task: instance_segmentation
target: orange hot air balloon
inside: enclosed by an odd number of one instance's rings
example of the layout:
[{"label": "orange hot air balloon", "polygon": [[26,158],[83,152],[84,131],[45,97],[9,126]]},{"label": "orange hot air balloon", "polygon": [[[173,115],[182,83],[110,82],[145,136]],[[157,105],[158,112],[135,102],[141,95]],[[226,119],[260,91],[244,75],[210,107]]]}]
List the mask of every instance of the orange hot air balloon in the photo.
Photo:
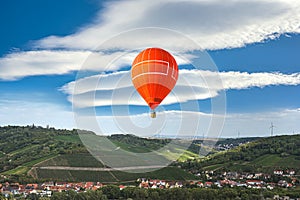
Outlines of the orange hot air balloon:
[{"label": "orange hot air balloon", "polygon": [[152,110],[151,117],[155,119],[156,115],[154,109],[158,106],[174,87],[177,81],[178,77],[178,66],[173,56],[168,52],[160,48],[147,48],[138,54],[132,63],[131,74],[133,84],[136,89]]}]

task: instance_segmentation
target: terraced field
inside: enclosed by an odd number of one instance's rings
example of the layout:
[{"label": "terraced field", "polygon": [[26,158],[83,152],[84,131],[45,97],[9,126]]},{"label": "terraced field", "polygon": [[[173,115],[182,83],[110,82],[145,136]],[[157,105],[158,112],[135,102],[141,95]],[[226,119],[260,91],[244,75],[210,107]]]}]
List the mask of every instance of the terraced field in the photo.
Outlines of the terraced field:
[{"label": "terraced field", "polygon": [[155,171],[144,173],[127,173],[127,172],[112,170],[114,171],[97,171],[85,169],[86,170],[66,170],[48,169],[34,168],[35,172],[31,172],[36,174],[36,178],[49,180],[72,181],[93,181],[97,182],[97,181],[106,183],[125,182],[133,182],[140,178],[153,178],[169,180],[193,180],[197,179],[195,176],[180,169],[175,167],[166,167]]}]

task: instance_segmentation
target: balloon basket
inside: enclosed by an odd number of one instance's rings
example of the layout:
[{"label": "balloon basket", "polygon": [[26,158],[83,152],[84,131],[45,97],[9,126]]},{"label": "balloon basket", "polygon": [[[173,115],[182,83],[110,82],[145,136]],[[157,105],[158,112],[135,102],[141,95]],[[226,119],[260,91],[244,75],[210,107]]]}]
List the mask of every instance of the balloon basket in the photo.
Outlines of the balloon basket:
[{"label": "balloon basket", "polygon": [[156,118],[156,112],[155,111],[151,111],[151,115],[150,113],[151,118]]}]

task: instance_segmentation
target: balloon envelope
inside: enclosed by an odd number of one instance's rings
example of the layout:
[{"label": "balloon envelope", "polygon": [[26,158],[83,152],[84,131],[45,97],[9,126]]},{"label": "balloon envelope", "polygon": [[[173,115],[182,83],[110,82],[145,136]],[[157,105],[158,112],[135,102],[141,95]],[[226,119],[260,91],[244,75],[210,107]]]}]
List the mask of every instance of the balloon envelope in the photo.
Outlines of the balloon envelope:
[{"label": "balloon envelope", "polygon": [[139,53],[132,63],[131,74],[132,81],[134,86],[139,93],[142,97],[147,103],[151,109],[155,109],[163,100],[170,92],[174,87],[177,81],[178,77],[178,66],[173,56],[168,52],[160,48],[148,48]]}]

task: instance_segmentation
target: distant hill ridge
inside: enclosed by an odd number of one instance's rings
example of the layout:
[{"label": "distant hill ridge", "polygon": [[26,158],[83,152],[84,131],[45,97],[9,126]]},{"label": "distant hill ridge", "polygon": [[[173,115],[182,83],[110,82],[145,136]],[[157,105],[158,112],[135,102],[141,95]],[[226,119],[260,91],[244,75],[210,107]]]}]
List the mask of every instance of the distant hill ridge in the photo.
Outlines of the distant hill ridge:
[{"label": "distant hill ridge", "polygon": [[280,169],[292,169],[297,170],[300,174],[300,134],[296,135],[287,135],[270,137],[264,138],[260,138],[256,140],[239,146],[230,150],[216,153],[211,155],[206,158],[201,162],[195,163],[189,167],[190,170],[202,168],[203,169],[226,171],[255,172],[265,172],[272,173],[273,170]]}]

